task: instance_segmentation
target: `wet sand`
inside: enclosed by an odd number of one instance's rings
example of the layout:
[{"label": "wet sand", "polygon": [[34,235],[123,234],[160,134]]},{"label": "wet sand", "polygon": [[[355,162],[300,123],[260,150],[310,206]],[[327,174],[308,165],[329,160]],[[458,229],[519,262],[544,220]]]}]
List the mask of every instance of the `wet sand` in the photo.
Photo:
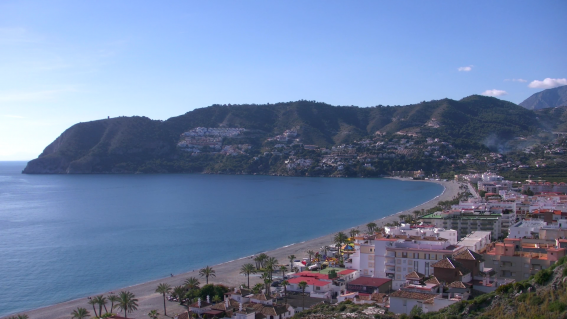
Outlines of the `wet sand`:
[{"label": "wet sand", "polygon": [[[163,316],[163,296],[154,292],[159,283],[166,283],[173,287],[180,285],[189,277],[197,277],[204,285],[205,279],[198,276],[198,270],[193,271],[132,286],[114,290],[115,294],[122,290],[127,290],[135,294],[139,305],[138,310],[128,314],[128,318],[148,318],[147,313],[156,308],[160,314],[160,318],[166,318],[185,311],[185,307],[181,306],[176,302],[166,301],[168,317]],[[249,256],[212,266],[216,273],[216,277],[209,277],[209,283],[221,284],[231,287],[237,286],[247,282],[247,277],[238,273],[243,264],[250,263],[254,264],[253,257]],[[269,256],[276,257],[281,264],[290,264],[287,256],[294,255],[300,259],[307,256],[306,251],[310,250],[317,251],[324,245],[332,245],[334,233],[328,235],[265,252]],[[32,319],[48,319],[71,318],[71,312],[79,307],[85,308],[94,316],[93,309],[88,303],[88,298],[81,298],[25,312]],[[442,194],[427,202],[409,209],[374,221],[380,228],[387,223],[399,221],[398,214],[410,214],[415,210],[428,209],[436,206],[438,202],[453,199],[458,193],[460,184],[453,181],[429,181],[443,185],[445,189]],[[261,281],[258,276],[251,275],[250,280],[251,287]],[[366,224],[355,227],[362,231],[366,230]],[[343,230],[346,234],[351,228]],[[400,179],[405,181],[409,179]],[[108,295],[108,292],[103,294]]]}]

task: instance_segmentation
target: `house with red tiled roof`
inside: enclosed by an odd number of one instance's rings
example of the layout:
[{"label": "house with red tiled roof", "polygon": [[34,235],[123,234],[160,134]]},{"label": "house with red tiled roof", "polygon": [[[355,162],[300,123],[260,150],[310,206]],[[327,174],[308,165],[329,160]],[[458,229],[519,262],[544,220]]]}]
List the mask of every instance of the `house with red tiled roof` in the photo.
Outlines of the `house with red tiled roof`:
[{"label": "house with red tiled roof", "polygon": [[387,278],[378,278],[364,277],[360,277],[348,283],[346,289],[350,292],[358,292],[365,293],[369,294],[377,292],[382,293],[389,293],[392,289],[392,280]]},{"label": "house with red tiled roof", "polygon": [[311,297],[320,298],[331,299],[333,292],[333,281],[328,279],[324,280],[320,280],[315,276],[301,277],[296,277],[286,280],[290,283],[286,287],[287,291],[294,291],[299,292],[303,291],[299,284],[302,282],[308,283],[304,291],[309,293]]},{"label": "house with red tiled roof", "polygon": [[445,282],[453,282],[457,281],[468,282],[472,280],[471,271],[469,270],[463,265],[452,257],[446,257],[441,260],[433,264],[432,266],[434,269],[434,276],[439,280]]}]

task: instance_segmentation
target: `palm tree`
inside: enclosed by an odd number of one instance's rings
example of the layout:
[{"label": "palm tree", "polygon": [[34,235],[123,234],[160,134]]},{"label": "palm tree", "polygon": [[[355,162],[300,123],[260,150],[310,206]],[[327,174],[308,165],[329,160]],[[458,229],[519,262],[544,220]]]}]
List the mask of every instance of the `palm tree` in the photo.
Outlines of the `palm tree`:
[{"label": "palm tree", "polygon": [[249,278],[251,273],[255,273],[256,271],[253,264],[249,263],[242,265],[241,269],[240,270],[240,274],[245,274],[246,277],[247,275],[248,283],[248,289],[250,286],[250,278]]},{"label": "palm tree", "polygon": [[398,216],[400,220],[400,222],[404,222],[406,218],[406,215],[402,214],[401,214]]},{"label": "palm tree", "polygon": [[94,313],[95,313],[95,317],[99,317],[99,315],[97,314],[95,306],[97,303],[95,299],[89,299],[88,304],[91,305],[92,305]]},{"label": "palm tree", "polygon": [[71,313],[73,319],[83,319],[87,318],[90,314],[87,309],[79,307]]},{"label": "palm tree", "polygon": [[166,294],[169,294],[172,290],[171,286],[168,284],[164,283],[160,283],[157,287],[157,288],[155,292],[157,293],[161,293],[163,296],[164,314],[166,316],[167,316],[166,305]]},{"label": "palm tree", "polygon": [[279,269],[281,272],[282,270],[282,278],[283,280],[285,276],[285,272],[288,270],[287,266],[283,265],[281,265]]},{"label": "palm tree", "polygon": [[261,283],[257,283],[252,289],[254,293],[259,293],[264,287],[265,286]]},{"label": "palm tree", "polygon": [[157,310],[151,310],[148,314],[148,316],[152,319],[158,319],[159,313],[158,314]]},{"label": "palm tree", "polygon": [[371,234],[372,234],[377,225],[376,223],[372,222],[371,222],[366,225],[368,229],[368,233]]},{"label": "palm tree", "polygon": [[190,290],[192,290],[199,289],[200,283],[198,279],[194,277],[189,277],[189,278],[185,280],[184,285]]},{"label": "palm tree", "polygon": [[118,296],[117,296],[113,294],[112,293],[109,297],[108,295],[108,301],[112,302],[111,303],[111,312],[113,311],[114,307],[114,303],[119,301],[119,300]]},{"label": "palm tree", "polygon": [[219,295],[215,295],[212,300],[214,303],[218,303],[222,301],[221,297]]},{"label": "palm tree", "polygon": [[322,247],[324,252],[324,256],[327,256],[327,253],[330,248],[330,247],[326,245]]},{"label": "palm tree", "polygon": [[281,284],[284,288],[284,292],[285,304],[287,304],[287,285],[289,285],[289,282],[287,280],[283,280],[281,283]]},{"label": "palm tree", "polygon": [[293,269],[293,262],[296,258],[296,256],[295,255],[291,255],[287,257],[290,262],[290,269]]},{"label": "palm tree", "polygon": [[315,256],[315,252],[311,250],[309,250],[305,253],[307,253],[309,257],[309,263],[311,263],[312,257],[314,254]]},{"label": "palm tree", "polygon": [[6,319],[27,319],[29,318],[27,314],[19,314],[15,316],[12,316]]},{"label": "palm tree", "polygon": [[339,251],[339,256],[341,259],[342,261],[341,246],[347,241],[348,237],[342,232],[338,232],[334,237],[334,242]]},{"label": "palm tree", "polygon": [[177,297],[180,304],[184,303],[183,302],[184,297],[186,293],[186,288],[183,286],[176,286],[173,290],[173,294]]},{"label": "palm tree", "polygon": [[214,277],[216,277],[215,272],[212,267],[207,266],[204,268],[199,270],[199,275],[203,277],[206,277],[206,284],[208,284],[208,280],[209,276]]},{"label": "palm tree", "polygon": [[302,281],[298,284],[299,286],[302,290],[303,300],[302,307],[304,311],[305,308],[305,303],[304,305],[305,295],[305,290],[307,286],[307,282],[303,281]]},{"label": "palm tree", "polygon": [[274,270],[274,265],[275,267],[278,263],[278,260],[274,257],[268,257],[265,262],[265,270],[269,271],[270,279],[272,279],[272,275]]},{"label": "palm tree", "polygon": [[266,272],[260,277],[263,279],[265,287],[265,293],[268,298],[270,295],[270,284],[272,281],[268,272]]},{"label": "palm tree", "polygon": [[260,270],[261,268],[261,264],[262,260],[260,256],[259,255],[254,258],[254,260],[256,265],[255,265],[257,270]]},{"label": "palm tree", "polygon": [[260,268],[264,268],[265,262],[269,257],[264,253],[260,253],[258,257],[260,265]]},{"label": "palm tree", "polygon": [[119,294],[119,300],[117,306],[120,309],[124,311],[124,317],[127,318],[127,314],[128,312],[132,312],[138,308],[138,299],[136,299],[134,294],[128,291],[121,291]]},{"label": "palm tree", "polygon": [[93,300],[99,307],[99,316],[102,316],[102,307],[104,306],[106,313],[108,313],[106,306],[107,301],[106,297],[103,296],[105,295],[98,295],[93,298]]}]

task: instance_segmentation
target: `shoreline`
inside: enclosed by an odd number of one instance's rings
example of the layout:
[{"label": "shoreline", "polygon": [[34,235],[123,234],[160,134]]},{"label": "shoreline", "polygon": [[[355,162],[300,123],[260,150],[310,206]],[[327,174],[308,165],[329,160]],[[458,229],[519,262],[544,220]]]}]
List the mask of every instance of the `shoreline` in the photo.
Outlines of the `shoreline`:
[{"label": "shoreline", "polygon": [[[139,305],[138,310],[128,314],[131,318],[144,318],[150,310],[157,309],[160,314],[160,318],[166,318],[163,314],[163,296],[154,292],[159,283],[166,283],[174,287],[182,284],[187,277],[196,277],[201,281],[205,281],[198,274],[198,269],[190,271],[172,276],[133,285],[114,290],[115,293],[124,290],[128,290],[135,294]],[[402,181],[429,182],[440,184],[444,188],[441,194],[419,205],[369,222],[374,222],[380,227],[387,223],[399,220],[398,215],[411,213],[415,210],[426,209],[436,206],[439,201],[453,199],[459,192],[459,183],[452,181],[414,180],[399,178],[390,178]],[[277,258],[280,264],[289,264],[287,256],[294,254],[298,260],[307,256],[306,251],[310,249],[317,250],[322,246],[330,244],[336,232],[296,243],[289,244],[264,252],[269,256]],[[209,278],[210,283],[221,284],[231,287],[246,283],[247,278],[239,273],[240,268],[243,264],[251,262],[254,255],[250,255],[210,266],[216,271],[217,276]],[[84,297],[26,311],[18,312],[20,314],[25,313],[32,319],[42,319],[69,318],[72,311],[79,307],[89,310],[88,299]],[[168,318],[187,310],[176,302],[167,302]],[[343,230],[346,234],[352,228],[362,230],[366,229],[366,223]],[[260,282],[259,277],[251,275],[249,284],[253,285]],[[5,318],[15,314],[8,314]],[[108,295],[109,291],[103,294]]]}]

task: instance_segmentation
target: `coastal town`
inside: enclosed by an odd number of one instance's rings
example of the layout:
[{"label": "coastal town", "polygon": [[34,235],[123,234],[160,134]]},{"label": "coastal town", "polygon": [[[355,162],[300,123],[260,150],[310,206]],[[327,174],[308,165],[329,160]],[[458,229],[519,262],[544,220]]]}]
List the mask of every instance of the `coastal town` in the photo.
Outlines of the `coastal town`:
[{"label": "coastal town", "polygon": [[[435,201],[435,206],[424,206],[341,232],[317,241],[306,242],[297,246],[295,252],[282,258],[281,254],[292,251],[293,244],[273,256],[268,252],[243,258],[233,262],[205,268],[182,275],[175,275],[154,285],[151,292],[153,309],[146,314],[151,318],[185,318],[281,319],[301,316],[302,312],[324,305],[365,305],[364,314],[370,316],[394,316],[436,312],[453,304],[523,282],[530,278],[539,278],[558,262],[565,263],[567,248],[567,184],[563,182],[554,183],[529,179],[519,186],[494,173],[486,172],[481,174],[455,175],[452,181],[442,182],[452,187],[452,200]],[[143,318],[138,309],[148,309],[148,305],[143,305],[150,296],[138,297],[127,289],[122,291],[87,298],[82,305],[68,313],[71,318]],[[220,271],[231,271],[232,282],[241,282],[236,285],[228,285]]]},{"label": "coastal town", "polygon": [[[238,142],[249,134],[256,136],[253,131],[240,128],[213,128],[197,127],[182,134],[177,145],[178,149],[194,156],[205,155],[246,156],[248,164],[229,173],[253,173],[253,168],[262,167],[272,175],[307,176],[374,176],[389,175],[420,178],[433,174],[452,178],[451,173],[472,170],[478,171],[487,170],[495,172],[512,174],[531,168],[540,168],[564,162],[567,148],[567,140],[564,135],[558,135],[548,142],[534,145],[534,141],[522,137],[518,137],[504,146],[499,146],[499,152],[483,150],[463,151],[463,147],[454,145],[435,135],[434,131],[402,130],[392,135],[377,130],[373,136],[326,148],[304,143],[301,126],[295,126],[277,135],[264,138],[260,144]],[[426,125],[430,129],[439,127],[439,123],[432,121]],[[222,169],[209,168],[208,173],[223,173]],[[411,167],[421,167],[421,169],[411,169]]]}]

